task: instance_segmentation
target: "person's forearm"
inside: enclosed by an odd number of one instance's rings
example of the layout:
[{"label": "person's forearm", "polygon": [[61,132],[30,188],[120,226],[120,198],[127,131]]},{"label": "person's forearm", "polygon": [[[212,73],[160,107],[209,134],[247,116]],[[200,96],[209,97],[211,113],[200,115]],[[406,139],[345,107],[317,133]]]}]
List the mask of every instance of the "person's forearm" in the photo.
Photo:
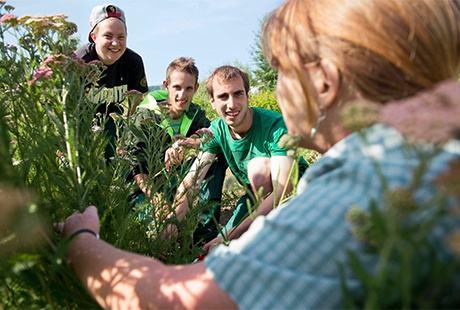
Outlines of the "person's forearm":
[{"label": "person's forearm", "polygon": [[104,309],[122,309],[188,308],[235,308],[235,304],[231,300],[218,286],[213,280],[211,275],[206,272],[203,262],[188,266],[166,266],[158,261],[151,258],[120,250],[89,234],[79,234],[70,247],[67,256],[71,266],[80,280],[87,288],[90,293]]},{"label": "person's forearm", "polygon": [[[139,281],[146,281],[142,278],[145,274],[147,266],[151,273],[156,263],[156,268],[160,268],[161,264],[153,261],[149,258],[126,252],[113,247],[89,234],[80,234],[72,244],[68,252],[67,257],[71,266],[80,280],[103,308],[137,308],[141,307],[140,299],[143,293],[136,288]],[[155,289],[155,283],[149,283],[152,290]],[[150,304],[151,307],[156,305]]]},{"label": "person's forearm", "polygon": [[189,204],[187,196],[187,193],[184,187],[180,186],[177,195],[176,193],[175,206],[175,215],[179,221],[182,221],[185,216],[189,210]]},{"label": "person's forearm", "polygon": [[275,194],[271,193],[261,202],[257,209],[252,212],[243,222],[227,234],[227,239],[231,240],[239,238],[243,233],[247,231],[255,218],[260,215],[266,215],[273,209],[274,195]]},{"label": "person's forearm", "polygon": [[142,191],[144,193],[146,197],[150,197],[150,188],[147,184],[148,176],[148,174],[138,174],[134,176],[134,180],[135,180],[138,186]]},{"label": "person's forearm", "polygon": [[216,155],[209,153],[200,153],[197,157],[189,171],[180,184],[175,197],[175,209],[176,215],[178,220],[182,220],[185,216],[194,200],[197,197],[200,186],[204,179],[204,178],[208,171],[210,166]]}]

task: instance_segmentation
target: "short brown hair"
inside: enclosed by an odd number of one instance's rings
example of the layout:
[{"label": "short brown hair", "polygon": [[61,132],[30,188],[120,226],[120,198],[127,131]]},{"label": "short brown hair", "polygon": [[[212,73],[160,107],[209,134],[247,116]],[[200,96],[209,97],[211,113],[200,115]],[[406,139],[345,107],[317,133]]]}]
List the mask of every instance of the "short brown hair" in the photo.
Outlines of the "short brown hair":
[{"label": "short brown hair", "polygon": [[212,87],[213,82],[216,78],[220,81],[229,81],[234,79],[239,76],[242,78],[246,95],[248,95],[250,85],[248,73],[245,71],[235,67],[225,65],[227,66],[222,66],[215,69],[213,73],[209,77],[206,82],[205,86],[208,94],[210,98],[213,98],[213,85]]},{"label": "short brown hair", "polygon": [[190,74],[196,78],[196,83],[194,84],[198,83],[199,74],[199,70],[196,66],[195,61],[193,58],[187,57],[181,57],[172,61],[168,66],[166,70],[166,79],[169,84],[170,82],[170,76],[173,71],[178,71]]}]

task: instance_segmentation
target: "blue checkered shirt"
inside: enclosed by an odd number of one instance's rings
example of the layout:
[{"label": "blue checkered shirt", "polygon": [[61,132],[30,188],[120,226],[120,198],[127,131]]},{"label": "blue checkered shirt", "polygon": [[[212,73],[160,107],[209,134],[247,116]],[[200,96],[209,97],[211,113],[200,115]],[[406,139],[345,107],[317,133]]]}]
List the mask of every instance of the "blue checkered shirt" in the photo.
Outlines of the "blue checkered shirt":
[{"label": "blue checkered shirt", "polygon": [[[338,264],[347,262],[345,250],[349,249],[356,252],[367,267],[371,268],[377,264],[377,257],[362,250],[367,246],[352,237],[351,225],[346,219],[347,210],[352,204],[367,209],[372,199],[380,203],[384,197],[381,179],[377,175],[374,164],[378,163],[391,189],[410,184],[412,170],[420,163],[415,155],[404,148],[404,140],[398,132],[382,125],[376,125],[366,131],[366,143],[356,132],[335,145],[317,162],[306,171],[299,184],[297,196],[267,215],[258,217],[247,232],[228,246],[220,246],[214,249],[205,260],[206,267],[220,287],[243,309],[321,309],[342,308],[342,300]],[[449,161],[460,158],[460,141],[452,141],[432,162],[422,185],[414,196],[419,201],[426,201],[436,190],[430,181],[441,172],[446,170]],[[446,253],[443,238],[454,230],[460,228],[460,218],[451,216],[431,232],[435,245]],[[359,289],[358,282],[347,268],[346,272],[347,284],[351,289]]]}]

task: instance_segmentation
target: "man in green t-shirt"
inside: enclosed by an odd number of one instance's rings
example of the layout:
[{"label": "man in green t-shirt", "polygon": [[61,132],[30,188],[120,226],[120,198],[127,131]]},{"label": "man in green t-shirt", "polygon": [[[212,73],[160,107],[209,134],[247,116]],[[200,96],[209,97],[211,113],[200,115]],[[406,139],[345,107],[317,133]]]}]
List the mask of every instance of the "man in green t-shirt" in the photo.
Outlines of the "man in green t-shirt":
[{"label": "man in green t-shirt", "polygon": [[[210,130],[214,137],[203,145],[203,149],[180,185],[175,200],[175,215],[178,221],[182,220],[189,209],[192,200],[190,194],[205,176],[208,171],[211,162],[218,156],[224,156],[231,171],[238,181],[249,189],[249,193],[240,198],[232,217],[228,222],[224,230],[227,239],[235,239],[248,229],[253,220],[253,216],[248,216],[252,209],[248,208],[248,201],[253,206],[258,199],[260,203],[254,215],[266,215],[276,206],[284,192],[289,193],[292,189],[292,185],[289,180],[289,176],[294,159],[287,155],[287,148],[280,148],[278,144],[281,137],[288,132],[281,114],[269,110],[249,107],[249,78],[246,72],[231,66],[223,66],[216,69],[205,83],[212,107],[220,117],[211,123]],[[299,164],[300,176],[305,171],[308,165],[302,157]],[[215,243],[223,240],[222,235],[206,244],[204,249],[208,250]],[[172,234],[176,233],[174,227],[170,226],[167,231]]]}]

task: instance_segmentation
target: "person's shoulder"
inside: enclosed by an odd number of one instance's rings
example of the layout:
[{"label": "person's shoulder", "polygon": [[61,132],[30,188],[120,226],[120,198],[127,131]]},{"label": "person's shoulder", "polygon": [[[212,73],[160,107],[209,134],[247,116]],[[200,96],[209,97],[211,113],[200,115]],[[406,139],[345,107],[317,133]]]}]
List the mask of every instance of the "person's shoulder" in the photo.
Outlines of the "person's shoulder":
[{"label": "person's shoulder", "polygon": [[95,51],[95,47],[94,43],[86,43],[78,48],[74,53],[78,58],[83,59],[86,61],[88,61],[92,60],[91,57],[92,59],[94,55],[97,55]]},{"label": "person's shoulder", "polygon": [[259,115],[262,117],[268,117],[276,119],[282,119],[282,114],[279,113],[275,111],[264,108],[254,107],[252,109],[254,110],[255,114]]},{"label": "person's shoulder", "polygon": [[123,57],[132,61],[142,61],[142,57],[136,52],[131,49],[127,48],[126,49],[126,50],[122,57]]},{"label": "person's shoulder", "polygon": [[221,132],[223,133],[228,126],[220,117],[217,118],[211,121],[210,129],[211,128],[213,128],[213,132],[216,131]]},{"label": "person's shoulder", "polygon": [[212,121],[211,124],[212,124],[216,126],[220,126],[226,123],[219,117],[218,117]]},{"label": "person's shoulder", "polygon": [[195,111],[199,110],[198,111],[202,110],[204,111],[199,105],[192,102],[191,102],[189,106],[189,111]]},{"label": "person's shoulder", "polygon": [[201,119],[204,118],[206,119],[208,123],[207,126],[209,126],[210,122],[209,118],[206,115],[206,111],[199,105],[192,102],[191,102],[188,108],[185,113],[189,118],[198,117]]},{"label": "person's shoulder", "polygon": [[265,126],[286,127],[285,124],[282,114],[279,113],[275,111],[263,108],[261,108],[253,107],[254,113],[254,119],[256,119],[262,124]]}]

